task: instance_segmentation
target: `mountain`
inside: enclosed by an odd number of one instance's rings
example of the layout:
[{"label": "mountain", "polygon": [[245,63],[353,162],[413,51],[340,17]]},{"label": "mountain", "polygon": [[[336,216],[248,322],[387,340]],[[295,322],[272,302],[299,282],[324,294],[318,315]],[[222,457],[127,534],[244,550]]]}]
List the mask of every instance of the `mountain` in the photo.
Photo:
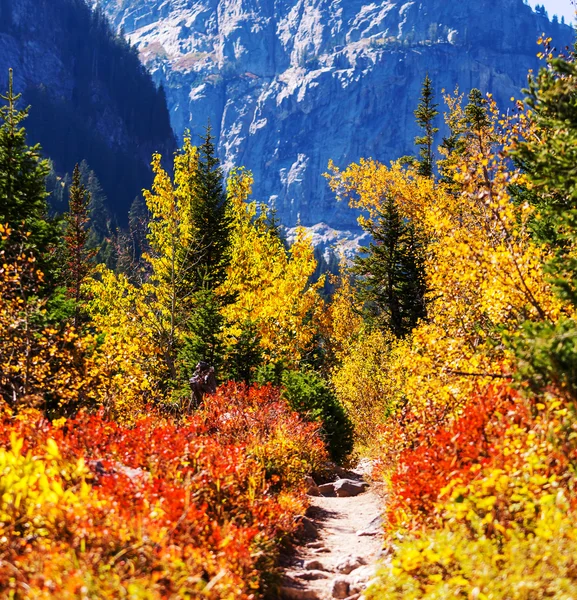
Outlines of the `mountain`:
[{"label": "mountain", "polygon": [[156,82],[166,87],[172,125],[179,136],[188,128],[199,134],[209,119],[219,138],[219,152],[226,169],[243,164],[255,173],[255,196],[275,206],[282,222],[290,226],[299,221],[307,226],[324,222],[329,228],[346,229],[355,225],[355,217],[344,205],[336,203],[322,175],[331,157],[340,167],[364,155],[386,161],[414,152],[413,140],[417,132],[413,117],[424,75],[429,72],[440,100],[441,90],[480,88],[484,92],[492,92],[504,110],[525,85],[528,69],[538,69],[536,40],[543,31],[559,45],[571,44],[575,34],[569,26],[549,21],[543,9],[536,13],[521,0],[422,0],[418,1],[374,0],[95,0],[137,48]]},{"label": "mountain", "polygon": [[0,90],[7,89],[8,68],[14,68],[15,90],[23,93],[22,106],[31,105],[30,117],[24,122],[30,142],[40,142],[46,155],[52,159],[58,172],[71,173],[76,162],[86,160],[97,175],[114,213],[123,221],[133,199],[153,181],[149,165],[153,151],[169,153],[176,147],[163,90],[158,88],[140,61],[137,51],[112,30],[102,10],[93,11],[84,0],[0,0]]}]

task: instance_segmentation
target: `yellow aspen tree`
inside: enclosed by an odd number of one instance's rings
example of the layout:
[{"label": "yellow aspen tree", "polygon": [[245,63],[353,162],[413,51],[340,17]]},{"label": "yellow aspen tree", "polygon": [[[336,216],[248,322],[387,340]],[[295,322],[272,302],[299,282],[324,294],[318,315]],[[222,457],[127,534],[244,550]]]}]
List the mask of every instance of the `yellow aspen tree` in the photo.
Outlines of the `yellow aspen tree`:
[{"label": "yellow aspen tree", "polygon": [[232,229],[230,255],[226,282],[218,292],[234,298],[233,302],[222,309],[228,324],[225,333],[230,339],[239,338],[243,323],[255,323],[266,362],[285,361],[287,365],[295,366],[313,347],[318,328],[317,317],[321,311],[323,303],[318,291],[324,282],[310,283],[310,278],[316,269],[316,262],[310,240],[304,229],[298,229],[295,240],[287,252],[280,237],[267,224],[266,208],[249,201],[253,179],[249,171],[238,170],[229,177],[228,188],[232,214]]},{"label": "yellow aspen tree", "polygon": [[122,422],[131,422],[144,408],[147,402],[151,401],[158,390],[158,380],[159,364],[161,360],[160,351],[154,336],[154,331],[149,325],[152,319],[143,290],[132,284],[125,275],[115,273],[101,265],[98,269],[98,279],[91,280],[87,285],[90,292],[90,299],[88,305],[92,325],[98,333],[100,342],[94,357],[95,369],[100,375],[99,401],[107,410]]},{"label": "yellow aspen tree", "polygon": [[109,374],[109,388],[105,394],[110,404],[127,414],[133,409],[138,409],[153,391],[169,387],[177,375],[177,356],[186,320],[192,309],[192,297],[194,290],[191,283],[201,236],[192,219],[192,182],[197,164],[198,152],[187,135],[182,149],[174,158],[174,180],[163,167],[160,154],[153,155],[152,168],[155,176],[152,189],[143,193],[151,216],[147,236],[150,250],[143,257],[150,267],[150,277],[140,286],[134,286],[124,275],[116,274],[101,266],[98,279],[90,281],[90,310],[92,318],[104,340],[100,350],[101,367]]},{"label": "yellow aspen tree", "polygon": [[195,290],[193,286],[193,273],[202,244],[202,234],[195,226],[192,209],[193,195],[193,181],[198,164],[198,151],[192,144],[190,137],[186,136],[181,150],[174,158],[174,183],[162,166],[160,154],[153,155],[152,167],[155,177],[151,191],[145,190],[144,195],[151,216],[147,238],[151,251],[143,256],[144,260],[151,265],[151,277],[141,288],[149,308],[144,322],[152,331],[163,359],[167,377],[174,381],[177,377],[177,355],[182,339],[183,329],[192,307],[192,299]]},{"label": "yellow aspen tree", "polygon": [[511,186],[526,184],[523,174],[506,159],[506,153],[523,133],[525,120],[500,116],[493,99],[473,94],[464,109],[455,98],[449,99],[453,120],[463,124],[458,150],[444,166],[447,183],[421,177],[413,168],[394,163],[389,167],[372,160],[362,160],[341,172],[331,165],[330,186],[353,205],[366,211],[366,219],[377,218],[383,198],[394,197],[400,212],[424,232],[428,240],[425,269],[429,294],[428,319],[416,328],[404,350],[405,359],[397,363],[399,372],[390,371],[390,376],[402,380],[406,396],[421,411],[431,402],[460,408],[473,388],[510,375],[512,359],[500,341],[504,332],[514,332],[524,320],[554,320],[567,310],[553,294],[543,270],[548,257],[546,248],[533,243],[529,224],[535,213],[530,205],[513,202]]}]

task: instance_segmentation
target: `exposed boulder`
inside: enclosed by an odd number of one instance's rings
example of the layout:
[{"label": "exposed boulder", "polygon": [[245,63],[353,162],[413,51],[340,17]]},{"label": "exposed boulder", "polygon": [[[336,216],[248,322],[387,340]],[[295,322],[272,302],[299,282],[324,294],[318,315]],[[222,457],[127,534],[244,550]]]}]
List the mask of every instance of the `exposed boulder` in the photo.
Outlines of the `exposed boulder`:
[{"label": "exposed boulder", "polygon": [[338,497],[353,497],[358,495],[364,492],[369,486],[369,484],[365,482],[348,479],[339,479],[334,484],[334,488],[335,492]]}]

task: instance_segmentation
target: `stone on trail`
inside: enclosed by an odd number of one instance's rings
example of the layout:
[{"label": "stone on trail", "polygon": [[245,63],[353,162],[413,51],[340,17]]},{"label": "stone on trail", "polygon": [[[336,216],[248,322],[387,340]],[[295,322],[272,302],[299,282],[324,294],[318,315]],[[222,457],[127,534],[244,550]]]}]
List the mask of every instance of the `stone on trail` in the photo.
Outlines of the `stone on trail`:
[{"label": "stone on trail", "polygon": [[357,556],[349,556],[336,565],[336,570],[339,572],[347,575],[353,571],[366,564],[366,560],[364,558]]},{"label": "stone on trail", "polygon": [[371,580],[375,575],[375,566],[363,566],[350,573],[350,593],[361,593],[368,587]]},{"label": "stone on trail", "polygon": [[303,566],[304,570],[313,570],[324,571],[326,570],[322,563],[318,560],[314,559],[310,560],[308,560],[304,561]]},{"label": "stone on trail", "polygon": [[349,597],[349,581],[345,578],[338,578],[333,581],[332,590],[332,596],[337,599],[344,600]]},{"label": "stone on trail", "polygon": [[328,483],[318,486],[319,491],[322,496],[334,496],[335,494],[335,484],[334,482],[332,483]]},{"label": "stone on trail", "polygon": [[306,476],[305,479],[305,484],[307,487],[307,495],[312,496],[320,496],[321,493],[316,483],[312,477],[310,476]]},{"label": "stone on trail", "polygon": [[350,479],[340,479],[333,484],[335,492],[338,497],[353,497],[358,495],[364,492],[369,486],[366,482],[352,480]]},{"label": "stone on trail", "polygon": [[326,579],[329,577],[327,573],[320,570],[310,570],[306,571],[293,573],[293,577],[300,580],[311,581],[322,579]]},{"label": "stone on trail", "polygon": [[320,596],[318,594],[315,590],[311,590],[300,587],[288,586],[282,586],[280,589],[280,597],[284,600],[320,600]]}]

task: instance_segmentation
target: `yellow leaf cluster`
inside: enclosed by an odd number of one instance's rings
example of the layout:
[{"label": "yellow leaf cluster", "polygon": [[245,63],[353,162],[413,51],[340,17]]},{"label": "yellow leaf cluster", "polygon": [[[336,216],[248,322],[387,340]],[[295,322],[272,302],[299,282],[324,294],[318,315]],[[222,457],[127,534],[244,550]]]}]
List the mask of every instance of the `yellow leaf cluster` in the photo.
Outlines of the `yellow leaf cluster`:
[{"label": "yellow leaf cluster", "polygon": [[149,324],[153,320],[148,303],[144,301],[143,291],[130,283],[124,275],[115,273],[101,266],[99,272],[99,279],[92,279],[87,284],[88,294],[91,299],[88,306],[93,325],[99,334],[99,344],[94,357],[95,369],[101,375],[100,402],[112,411],[122,420],[130,420],[143,408],[144,404],[156,387],[157,382],[153,375],[158,369],[158,350],[153,339],[153,331]]},{"label": "yellow leaf cluster", "polygon": [[45,543],[50,545],[50,538],[56,535],[61,527],[65,526],[62,520],[63,511],[70,507],[81,512],[91,489],[84,479],[89,472],[81,458],[75,466],[61,460],[57,444],[52,438],[47,441],[43,456],[33,455],[31,451],[22,454],[23,441],[12,431],[9,449],[0,447],[0,469],[2,476],[0,483],[0,549],[13,536],[38,536],[46,539]]},{"label": "yellow leaf cluster", "polygon": [[[531,205],[515,202],[511,195],[511,186],[526,184],[523,175],[507,160],[503,149],[511,148],[528,126],[527,120],[504,117],[498,114],[496,106],[489,101],[490,125],[486,131],[466,138],[463,151],[444,167],[453,178],[450,185],[419,175],[414,168],[395,163],[388,167],[374,160],[362,160],[342,171],[330,164],[329,184],[337,194],[366,215],[360,219],[375,221],[379,216],[385,199],[392,197],[401,215],[412,222],[423,237],[428,241],[425,266],[428,292],[428,319],[416,328],[403,350],[404,357],[391,369],[388,358],[382,363],[389,376],[397,381],[391,388],[402,387],[414,407],[423,411],[429,402],[457,407],[463,404],[473,388],[507,376],[511,371],[511,359],[498,340],[504,332],[515,332],[522,321],[546,319],[554,321],[569,310],[553,293],[542,266],[549,260],[548,249],[532,242],[529,224],[534,215]],[[459,98],[449,97],[449,103],[455,113],[460,111]],[[348,375],[343,374],[334,381],[346,380]],[[365,352],[360,346],[350,352]],[[383,397],[382,406],[388,406],[388,399]]]},{"label": "yellow leaf cluster", "polygon": [[310,278],[317,267],[310,239],[302,228],[297,231],[296,238],[288,252],[279,236],[267,226],[265,208],[254,202],[248,202],[252,186],[252,174],[243,170],[239,170],[231,175],[228,185],[229,197],[232,203],[233,229],[230,254],[231,258],[227,271],[227,280],[219,292],[234,297],[235,301],[224,307],[223,313],[228,323],[224,337],[234,338],[239,337],[243,323],[249,322],[256,325],[266,359],[271,362],[282,360],[290,365],[295,364],[311,349],[315,335],[318,330],[318,319],[322,311],[323,303],[319,293],[323,280],[311,285]]},{"label": "yellow leaf cluster", "polygon": [[96,341],[93,335],[81,335],[69,324],[57,325],[46,324],[46,302],[34,295],[33,284],[42,280],[42,274],[38,272],[29,257],[22,255],[0,265],[0,394],[7,403],[15,408],[35,406],[45,408],[47,399],[51,401],[53,409],[64,405],[79,406],[94,399],[98,394],[99,374],[92,360],[92,356]]}]

